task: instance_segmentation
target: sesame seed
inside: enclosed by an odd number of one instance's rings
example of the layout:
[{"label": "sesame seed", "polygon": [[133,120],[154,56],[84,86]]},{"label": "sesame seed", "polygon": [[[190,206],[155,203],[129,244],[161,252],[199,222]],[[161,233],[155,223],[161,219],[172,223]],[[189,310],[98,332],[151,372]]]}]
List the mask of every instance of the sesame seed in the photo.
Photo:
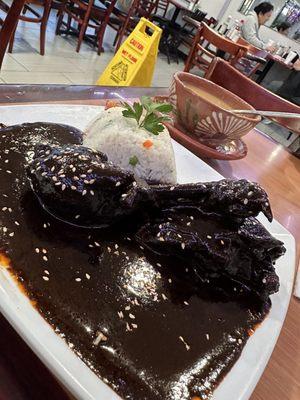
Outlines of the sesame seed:
[{"label": "sesame seed", "polygon": [[170,186],[170,191],[172,191],[176,188],[173,186],[171,188]]},{"label": "sesame seed", "polygon": [[122,319],[124,318],[124,315],[122,311],[119,311],[118,314],[119,318]]},{"label": "sesame seed", "polygon": [[92,171],[94,170],[91,169],[87,170],[87,173],[92,173]]},{"label": "sesame seed", "polygon": [[248,205],[248,199],[244,199],[243,203],[246,205],[247,203]]},{"label": "sesame seed", "polygon": [[61,185],[61,182],[56,182],[55,185],[57,186]]},{"label": "sesame seed", "polygon": [[119,244],[115,244],[115,249],[118,249],[119,246],[117,245]]},{"label": "sesame seed", "polygon": [[80,218],[80,215],[76,215],[75,218],[76,219]]},{"label": "sesame seed", "polygon": [[90,280],[90,276],[87,272],[86,275],[85,273],[86,279]]},{"label": "sesame seed", "polygon": [[212,239],[212,236],[208,235],[207,236],[208,239]]},{"label": "sesame seed", "polygon": [[35,248],[35,252],[38,254],[40,252],[39,248]]},{"label": "sesame seed", "polygon": [[125,307],[125,310],[128,311],[130,310],[130,306],[129,305]]},{"label": "sesame seed", "polygon": [[76,170],[76,168],[74,166],[72,169],[73,174]]},{"label": "sesame seed", "polygon": [[74,180],[78,181],[79,179],[79,177],[75,176],[74,175],[73,180]]},{"label": "sesame seed", "polygon": [[92,190],[90,190],[90,194],[93,195],[94,195],[94,191]]},{"label": "sesame seed", "polygon": [[135,316],[134,315],[130,313],[129,316],[129,318],[134,319],[135,319]]},{"label": "sesame seed", "polygon": [[194,220],[194,217],[192,216],[189,217],[191,218],[189,219]]},{"label": "sesame seed", "polygon": [[5,171],[9,174],[12,174],[12,171],[8,170]]},{"label": "sesame seed", "polygon": [[182,242],[181,244],[181,248],[184,249],[185,249],[185,243]]},{"label": "sesame seed", "polygon": [[81,282],[81,278],[77,277],[79,278],[75,278],[76,283],[77,282]]},{"label": "sesame seed", "polygon": [[45,222],[43,225],[43,228],[47,229],[45,228],[47,228],[47,224]]},{"label": "sesame seed", "polygon": [[190,304],[186,301],[184,301],[184,304],[188,306]]},{"label": "sesame seed", "polygon": [[49,277],[47,276],[43,276],[42,278],[44,279],[42,280],[49,281]]},{"label": "sesame seed", "polygon": [[43,254],[47,254],[47,250],[43,248],[42,251]]},{"label": "sesame seed", "polygon": [[159,241],[165,242],[164,241],[166,240],[162,237],[159,237]]},{"label": "sesame seed", "polygon": [[7,209],[9,210],[7,211],[12,212],[12,209],[10,208]]},{"label": "sesame seed", "polygon": [[54,182],[58,182],[56,181],[58,180],[56,176],[53,176],[52,179]]},{"label": "sesame seed", "polygon": [[87,192],[87,190],[83,190],[82,195],[83,197]]},{"label": "sesame seed", "polygon": [[209,334],[206,334],[206,339],[209,340],[210,338]]},{"label": "sesame seed", "polygon": [[54,166],[49,170],[52,172],[54,172],[55,168],[55,166]]},{"label": "sesame seed", "polygon": [[85,179],[84,182],[85,184],[89,184],[89,181]]},{"label": "sesame seed", "polygon": [[162,294],[162,296],[163,300],[167,300],[168,299],[166,295],[164,294]]},{"label": "sesame seed", "polygon": [[2,228],[4,233],[6,233],[8,229],[6,228],[8,227],[4,227]]},{"label": "sesame seed", "polygon": [[139,246],[141,250],[144,250],[144,247],[143,246]]},{"label": "sesame seed", "polygon": [[117,187],[121,185],[121,182],[116,182],[115,186]]},{"label": "sesame seed", "polygon": [[66,188],[66,185],[64,184],[62,184],[62,190],[63,192]]},{"label": "sesame seed", "polygon": [[248,193],[248,197],[250,197],[253,193],[253,191],[249,191]]},{"label": "sesame seed", "polygon": [[43,172],[42,171],[41,176],[43,176],[43,177],[47,175],[47,172]]},{"label": "sesame seed", "polygon": [[106,336],[101,332],[99,332],[96,338],[93,342],[93,344],[97,346],[101,341],[107,341],[107,336]]},{"label": "sesame seed", "polygon": [[266,278],[263,278],[262,281],[262,283],[266,283]]},{"label": "sesame seed", "polygon": [[157,266],[160,267],[161,267],[161,264],[160,263],[156,263]]},{"label": "sesame seed", "polygon": [[191,224],[191,222],[187,222],[187,224],[185,225],[190,226]]},{"label": "sesame seed", "polygon": [[172,279],[170,277],[168,280],[169,283],[172,283]]},{"label": "sesame seed", "polygon": [[44,270],[44,273],[48,275],[50,274],[48,270]]},{"label": "sesame seed", "polygon": [[42,258],[43,260],[47,262],[48,260],[47,256],[45,254]]},{"label": "sesame seed", "polygon": [[225,244],[223,240],[220,241],[223,246]]},{"label": "sesame seed", "polygon": [[95,179],[91,179],[89,182],[89,184],[93,184],[95,181]]},{"label": "sesame seed", "polygon": [[242,339],[238,339],[238,343],[241,344],[242,344]]},{"label": "sesame seed", "polygon": [[2,211],[6,211],[7,209],[7,207],[3,207],[2,210]]},{"label": "sesame seed", "polygon": [[110,254],[111,250],[111,249],[108,245],[107,249]]},{"label": "sesame seed", "polygon": [[73,190],[77,190],[77,188],[76,187],[72,185],[71,188]]},{"label": "sesame seed", "polygon": [[131,238],[127,237],[126,239],[129,241],[131,241]]},{"label": "sesame seed", "polygon": [[99,243],[95,241],[94,244],[98,247],[100,247],[100,244]]},{"label": "sesame seed", "polygon": [[129,324],[127,322],[126,325],[126,331],[132,331],[132,329],[131,329]]},{"label": "sesame seed", "polygon": [[12,232],[8,234],[10,235],[8,236],[13,237],[14,236],[14,232]]},{"label": "sesame seed", "polygon": [[86,174],[81,174],[80,176],[81,178],[85,178],[86,176]]},{"label": "sesame seed", "polygon": [[8,163],[10,161],[7,159],[3,162]]},{"label": "sesame seed", "polygon": [[114,254],[119,256],[120,255],[119,251],[114,251]]},{"label": "sesame seed", "polygon": [[137,329],[138,325],[133,323],[131,324],[134,329]]}]

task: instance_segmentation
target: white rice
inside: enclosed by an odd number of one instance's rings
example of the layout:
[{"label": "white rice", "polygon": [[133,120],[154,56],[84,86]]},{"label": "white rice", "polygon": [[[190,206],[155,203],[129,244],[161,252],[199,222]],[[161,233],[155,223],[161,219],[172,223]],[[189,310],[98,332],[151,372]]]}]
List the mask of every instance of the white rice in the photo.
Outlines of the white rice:
[{"label": "white rice", "polygon": [[[157,181],[163,183],[176,183],[176,170],[174,154],[170,136],[166,128],[159,134],[155,135],[138,126],[136,120],[123,117],[122,112],[123,109],[119,107],[114,107],[100,113],[87,127],[84,133],[83,145],[107,154],[109,160],[115,164],[125,169],[133,172],[138,176],[147,180]],[[153,144],[150,148],[146,148],[143,144],[146,140],[151,140]],[[133,156],[138,161],[135,166],[130,164],[130,160]]]}]

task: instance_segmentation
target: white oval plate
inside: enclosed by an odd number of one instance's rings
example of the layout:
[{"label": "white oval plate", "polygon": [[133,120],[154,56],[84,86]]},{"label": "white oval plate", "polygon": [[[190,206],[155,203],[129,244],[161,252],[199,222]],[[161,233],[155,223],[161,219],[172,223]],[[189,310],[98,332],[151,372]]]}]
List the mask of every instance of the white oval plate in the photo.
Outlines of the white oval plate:
[{"label": "white oval plate", "polygon": [[[56,334],[52,328],[32,306],[28,299],[21,291],[6,269],[2,268],[0,272],[0,310],[10,323],[49,369],[76,398],[84,400],[116,400],[121,398],[101,380],[72,352],[64,341]],[[248,341],[239,359],[216,390],[212,400],[247,400],[251,394],[265,368],[275,345],[283,324],[291,295],[294,274],[295,260],[295,241],[292,235],[275,220],[270,224],[263,216],[258,218],[274,236],[284,242],[287,252],[276,264],[276,271],[280,278],[281,287],[278,293],[272,296],[272,307],[268,316]],[[38,105],[28,106],[0,106],[0,122],[9,125],[27,122],[45,121],[69,124],[82,130],[87,124],[103,107],[92,106],[48,105]],[[188,182],[220,180],[222,176],[179,144],[173,141],[178,175],[178,183]]]}]

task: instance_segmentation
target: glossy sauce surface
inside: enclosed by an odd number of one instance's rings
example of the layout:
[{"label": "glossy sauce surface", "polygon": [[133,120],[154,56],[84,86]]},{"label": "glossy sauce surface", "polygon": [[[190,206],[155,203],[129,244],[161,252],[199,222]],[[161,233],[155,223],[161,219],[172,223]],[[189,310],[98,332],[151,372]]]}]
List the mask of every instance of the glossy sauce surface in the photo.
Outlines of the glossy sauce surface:
[{"label": "glossy sauce surface", "polygon": [[[28,295],[36,301],[37,308],[56,331],[85,362],[124,399],[144,400],[185,400],[197,395],[203,400],[210,397],[213,390],[239,356],[251,330],[264,318],[269,308],[269,303],[257,305],[241,303],[241,301],[224,299],[205,286],[197,286],[174,272],[176,265],[165,264],[158,258],[151,256],[133,242],[130,233],[123,234],[121,229],[110,231],[81,229],[67,225],[53,218],[43,210],[30,188],[25,174],[26,154],[30,158],[32,146],[40,142],[54,144],[81,143],[80,133],[60,125],[42,124],[28,124],[27,126],[6,128],[0,131],[0,240],[1,252],[10,258],[12,269],[26,288]],[[189,272],[181,267],[184,275]]]}]

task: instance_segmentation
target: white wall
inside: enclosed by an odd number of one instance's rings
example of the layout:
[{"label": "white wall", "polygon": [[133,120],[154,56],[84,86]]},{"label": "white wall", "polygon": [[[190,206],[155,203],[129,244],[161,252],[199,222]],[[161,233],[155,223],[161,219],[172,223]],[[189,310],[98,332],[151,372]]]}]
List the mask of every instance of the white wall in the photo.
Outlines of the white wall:
[{"label": "white wall", "polygon": [[[276,43],[281,44],[285,46],[291,46],[292,50],[296,51],[300,53],[300,44],[293,40],[288,38],[267,26],[262,26],[260,29],[260,33],[261,37],[264,41],[268,41],[270,39],[274,40]],[[237,11],[241,6],[244,0],[231,0],[226,11],[221,19],[222,22],[225,19],[230,15],[235,19],[241,20],[246,16]],[[275,19],[277,14],[281,9],[285,2],[285,0],[271,0],[272,4],[274,5],[274,9],[273,18],[268,21],[268,25],[272,24],[273,20]],[[219,0],[210,0],[210,3],[219,3]],[[201,9],[203,4],[204,9],[204,1],[202,2]]]}]

